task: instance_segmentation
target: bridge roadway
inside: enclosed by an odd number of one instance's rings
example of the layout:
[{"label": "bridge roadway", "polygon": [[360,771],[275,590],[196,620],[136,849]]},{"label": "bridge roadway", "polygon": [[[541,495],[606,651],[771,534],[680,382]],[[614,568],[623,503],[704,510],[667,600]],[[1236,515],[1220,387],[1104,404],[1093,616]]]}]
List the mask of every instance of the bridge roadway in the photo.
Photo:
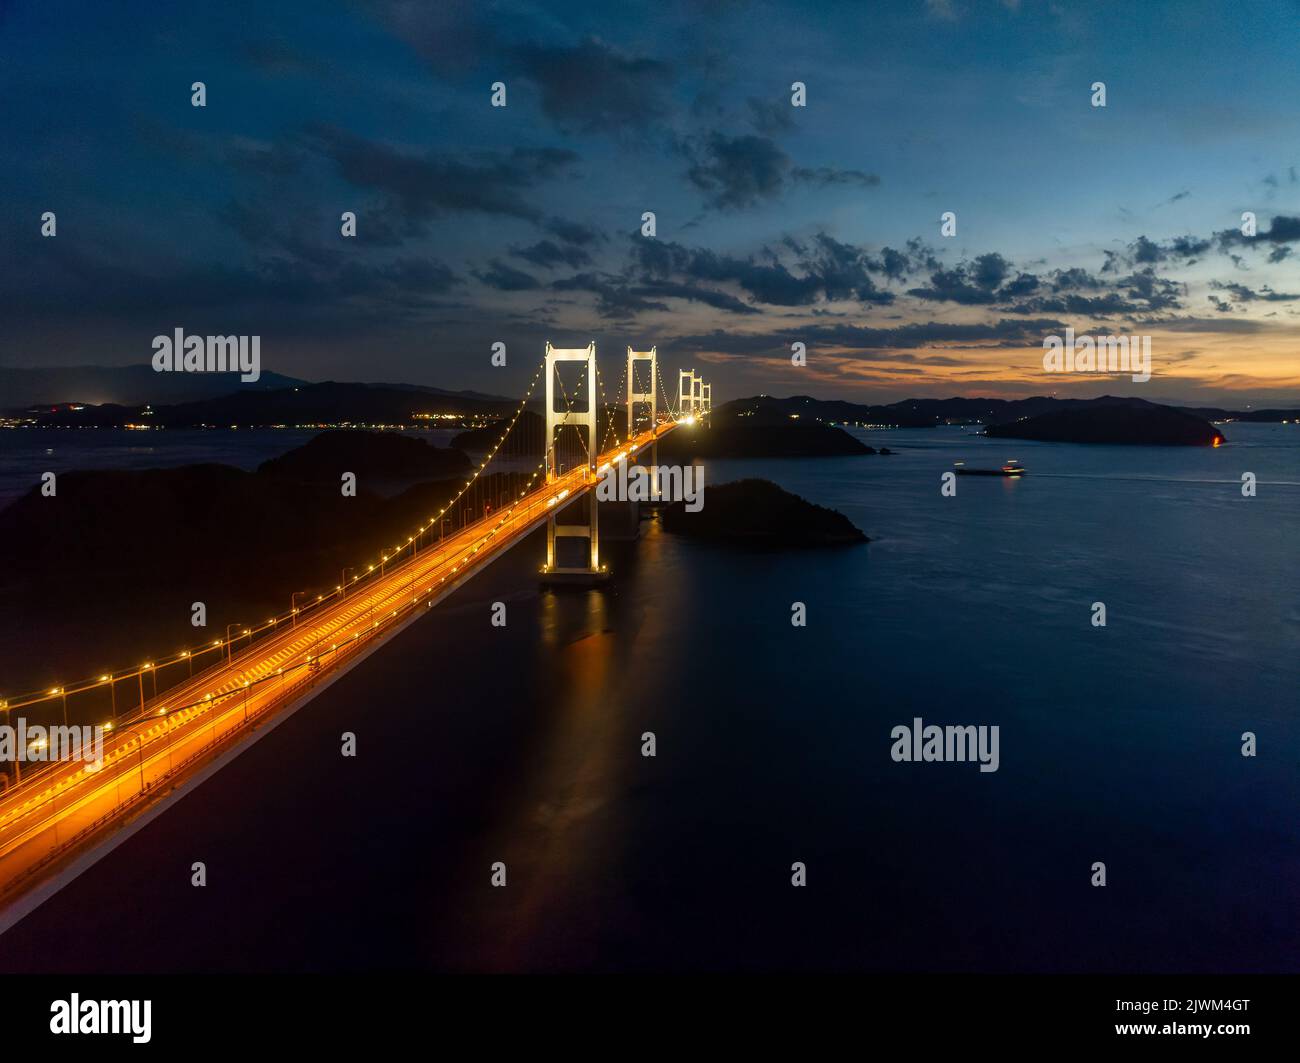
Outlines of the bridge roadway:
[{"label": "bridge roadway", "polygon": [[[326,676],[396,631],[421,602],[428,608],[541,525],[547,517],[594,487],[596,480],[583,465],[540,486],[505,510],[493,513],[358,584],[344,598],[331,597],[300,614],[297,621],[150,700],[106,735],[101,765],[62,761],[36,773],[0,796],[0,906],[11,903],[57,865],[166,790],[162,783],[181,779],[247,727],[302,699]],[[668,421],[599,456],[598,470],[624,454],[636,453],[677,426]]]}]

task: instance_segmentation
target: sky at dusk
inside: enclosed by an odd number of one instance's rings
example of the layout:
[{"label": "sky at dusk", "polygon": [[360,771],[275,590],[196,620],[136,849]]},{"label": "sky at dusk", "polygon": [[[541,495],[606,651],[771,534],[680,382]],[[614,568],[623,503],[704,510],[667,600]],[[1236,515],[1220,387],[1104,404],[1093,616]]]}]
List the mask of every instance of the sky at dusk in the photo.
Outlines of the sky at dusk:
[{"label": "sky at dusk", "polygon": [[[173,331],[260,334],[263,370],[318,380],[402,381],[520,395],[548,339],[562,347],[597,342],[606,376],[616,376],[625,346],[658,346],[666,375],[692,364],[715,382],[715,400],[762,392],[889,402],[911,396],[1111,393],[1227,405],[1300,403],[1300,2],[1268,0],[1237,5],[956,0],[897,3],[517,3],[309,2],[194,4],[0,1],[3,193],[0,203],[0,366],[148,363],[153,335]],[[1152,335],[1151,382],[1043,373],[1042,338],[1069,325],[1081,332]],[[356,239],[340,236],[340,213],[357,213]],[[57,237],[40,236],[41,212],[57,213]],[[493,342],[508,344],[507,368],[489,365]],[[1258,236],[1240,235],[1242,211],[1258,214]],[[794,341],[808,345],[807,367],[789,364]],[[940,235],[942,212],[957,213],[957,236]],[[1107,107],[1090,106],[1093,82],[1106,82]],[[192,82],[206,83],[207,107],[191,107]],[[807,107],[790,106],[794,81],[807,84]],[[642,212],[656,212],[656,237],[640,235]],[[492,83],[506,84],[507,107],[491,107]]]}]

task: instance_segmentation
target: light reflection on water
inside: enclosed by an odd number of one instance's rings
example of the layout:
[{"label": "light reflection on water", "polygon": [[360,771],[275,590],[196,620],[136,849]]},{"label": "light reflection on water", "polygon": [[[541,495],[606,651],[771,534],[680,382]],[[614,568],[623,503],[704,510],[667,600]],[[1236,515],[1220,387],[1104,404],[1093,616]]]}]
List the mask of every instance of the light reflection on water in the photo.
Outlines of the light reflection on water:
[{"label": "light reflection on water", "polygon": [[[1096,969],[1295,969],[1300,941],[1293,910],[1299,879],[1296,666],[1299,632],[1300,433],[1287,426],[1232,426],[1219,450],[1006,444],[947,429],[870,434],[897,455],[814,461],[709,461],[707,484],[758,474],[849,516],[875,540],[869,546],[822,552],[745,553],[647,531],[631,558],[620,558],[609,617],[593,618],[583,597],[543,595],[540,673],[568,725],[542,758],[565,769],[536,772],[502,823],[503,840],[533,817],[532,867],[544,880],[512,925],[512,950],[470,965],[545,968],[571,963],[641,967]],[[999,724],[1002,768],[992,776],[965,765],[900,765],[889,760],[890,727],[918,718],[940,724]],[[961,478],[956,499],[940,496],[940,474],[972,455],[982,464],[1017,456],[1030,471],[1022,480]],[[787,885],[792,860],[808,861],[811,885],[806,896]],[[660,753],[652,762],[635,755],[643,729],[657,732]],[[1112,885],[1095,892],[1087,883],[1094,859],[1107,862]],[[1240,757],[1240,735],[1258,733],[1268,755]],[[790,627],[791,602],[808,604],[808,629]],[[1259,476],[1259,497],[1242,498],[1240,472]],[[1092,627],[1092,604],[1106,603],[1108,626]]]}]

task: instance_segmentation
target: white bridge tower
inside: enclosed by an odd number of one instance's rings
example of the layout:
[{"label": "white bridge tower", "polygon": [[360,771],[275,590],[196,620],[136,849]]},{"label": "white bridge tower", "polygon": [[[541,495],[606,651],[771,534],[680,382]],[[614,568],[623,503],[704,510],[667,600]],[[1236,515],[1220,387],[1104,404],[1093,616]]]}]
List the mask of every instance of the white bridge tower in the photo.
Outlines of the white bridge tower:
[{"label": "white bridge tower", "polygon": [[694,369],[680,369],[679,374],[678,401],[678,415],[684,417],[702,415],[711,412],[711,383],[705,383],[702,377],[698,376]]},{"label": "white bridge tower", "polygon": [[[594,340],[584,349],[556,349],[547,341],[545,353],[546,393],[545,465],[547,483],[555,482],[564,471],[557,468],[556,433],[558,428],[572,426],[586,430],[587,457],[585,477],[589,480],[595,477],[599,443],[597,428],[597,384]],[[598,505],[594,491],[587,492],[588,519],[585,524],[559,524],[557,519],[565,507],[563,501],[555,506],[547,521],[547,542],[546,573],[564,576],[597,576],[602,574],[599,558]],[[585,361],[586,411],[557,411],[555,407],[556,364]],[[556,539],[562,537],[586,538],[589,543],[589,562],[586,568],[557,568]],[[575,402],[580,401],[580,396],[574,395]]]}]

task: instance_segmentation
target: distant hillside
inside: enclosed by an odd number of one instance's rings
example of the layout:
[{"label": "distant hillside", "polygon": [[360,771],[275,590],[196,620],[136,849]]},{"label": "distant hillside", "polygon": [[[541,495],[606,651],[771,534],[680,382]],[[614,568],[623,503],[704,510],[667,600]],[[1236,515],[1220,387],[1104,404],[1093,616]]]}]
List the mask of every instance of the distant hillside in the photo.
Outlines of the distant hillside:
[{"label": "distant hillside", "polygon": [[962,423],[983,423],[1039,413],[1055,407],[1059,401],[1048,397],[1013,400],[966,398],[909,400],[885,405],[868,405],[836,400],[820,400],[805,396],[782,397],[758,396],[729,401],[713,412],[713,424],[722,426],[733,422],[754,425],[773,425],[799,421],[811,421],[866,426],[928,427],[949,422]]},{"label": "distant hillside", "polygon": [[415,391],[448,398],[477,400],[495,404],[510,404],[518,401],[507,396],[470,390],[451,390],[428,385],[420,385],[395,382],[365,382],[364,386],[382,390]]},{"label": "distant hillside", "polygon": [[157,373],[146,363],[122,367],[90,366],[46,368],[0,368],[0,410],[17,410],[40,404],[74,403],[99,405],[112,404],[123,407],[170,404],[210,399],[240,391],[271,391],[304,384],[301,380],[265,371],[255,383],[240,382],[238,373]]},{"label": "distant hillside", "polygon": [[[55,497],[42,497],[38,486],[0,511],[0,554],[11,562],[0,569],[0,695],[77,679],[90,667],[110,668],[218,638],[228,623],[250,625],[287,610],[294,592],[327,593],[339,583],[344,566],[356,568],[407,536],[448,501],[464,483],[465,455],[386,433],[346,458],[359,467],[356,497],[341,495],[332,440],[313,442],[253,473],[216,463],[142,471],[104,470],[60,473]],[[418,461],[405,456],[407,473],[453,461],[456,472],[409,486],[389,498],[373,489],[379,477],[365,466],[393,444],[430,452]],[[487,476],[480,486],[483,499],[515,497],[527,479],[526,474]],[[206,604],[208,627],[196,629],[189,622],[192,602]],[[367,433],[338,433],[351,446]]]},{"label": "distant hillside", "polygon": [[446,478],[470,473],[473,464],[460,449],[434,447],[421,438],[398,434],[340,430],[323,432],[304,445],[263,463],[257,470],[259,474],[294,480],[298,482],[338,484],[343,471],[355,473],[359,483],[384,484]]},{"label": "distant hillside", "polygon": [[[38,405],[82,405],[131,407],[174,405],[222,398],[241,391],[279,391],[287,388],[311,386],[311,382],[264,370],[256,383],[241,382],[238,373],[158,373],[146,362],[125,366],[97,366],[0,368],[0,411],[8,412]],[[505,396],[470,390],[455,391],[428,385],[366,382],[355,386],[390,392],[415,392],[427,395],[499,406],[517,401]]]},{"label": "distant hillside", "polygon": [[987,436],[1055,442],[1198,446],[1213,446],[1223,442],[1226,437],[1206,420],[1180,410],[1157,406],[1109,406],[1063,409],[986,429]]},{"label": "distant hillside", "polygon": [[501,416],[516,405],[508,401],[474,398],[423,389],[379,387],[353,383],[324,382],[266,391],[244,390],[200,401],[154,406],[147,418],[139,407],[104,406],[75,410],[37,411],[37,424],[55,426],[113,426],[143,422],[162,427],[230,426],[253,427],[288,425],[384,425],[411,424],[421,415]]},{"label": "distant hillside", "polygon": [[[785,398],[757,396],[731,401],[717,408],[713,415],[714,423],[776,424],[794,420],[866,426],[929,427],[945,424],[1003,424],[1061,409],[1119,406],[1184,409],[1166,406],[1135,397],[1105,396],[1089,399],[1061,399],[1045,396],[1014,400],[983,398],[912,399],[884,405],[872,405],[800,396]],[[1300,419],[1300,409],[1238,410],[1207,408],[1185,408],[1187,412],[1208,420],[1235,420],[1269,422]]]}]

